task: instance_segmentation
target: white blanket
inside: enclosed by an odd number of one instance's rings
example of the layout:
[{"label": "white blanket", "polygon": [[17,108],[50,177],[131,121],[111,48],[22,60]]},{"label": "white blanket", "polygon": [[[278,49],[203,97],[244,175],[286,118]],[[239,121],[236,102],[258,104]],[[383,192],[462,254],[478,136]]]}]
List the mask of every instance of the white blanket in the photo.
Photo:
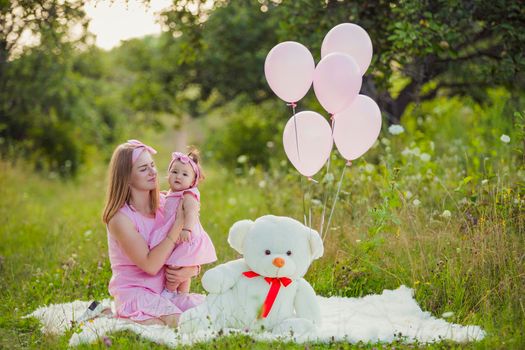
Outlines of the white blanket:
[{"label": "white blanket", "polygon": [[[395,290],[384,290],[382,294],[366,296],[362,298],[318,297],[322,312],[322,323],[316,334],[298,338],[294,335],[278,336],[267,332],[247,333],[237,330],[224,330],[220,335],[227,335],[242,332],[251,336],[257,340],[278,340],[302,342],[306,341],[325,342],[333,341],[356,342],[391,342],[397,339],[402,339],[406,342],[417,341],[421,343],[435,342],[447,339],[459,342],[481,340],[486,333],[478,326],[463,326],[433,317],[429,312],[423,312],[413,297],[412,289],[402,286]],[[176,330],[163,326],[146,326],[111,317],[100,317],[80,325],[79,331],[71,336],[69,343],[72,347],[82,343],[91,343],[111,332],[128,330],[154,342],[171,346],[207,341],[219,335],[210,331],[191,334],[179,334]],[[41,321],[43,333],[63,334],[66,330],[71,328],[72,322],[86,310],[90,302],[75,301],[71,303],[51,305],[39,308],[25,317],[35,317]],[[111,307],[110,299],[105,299],[102,303]]]}]

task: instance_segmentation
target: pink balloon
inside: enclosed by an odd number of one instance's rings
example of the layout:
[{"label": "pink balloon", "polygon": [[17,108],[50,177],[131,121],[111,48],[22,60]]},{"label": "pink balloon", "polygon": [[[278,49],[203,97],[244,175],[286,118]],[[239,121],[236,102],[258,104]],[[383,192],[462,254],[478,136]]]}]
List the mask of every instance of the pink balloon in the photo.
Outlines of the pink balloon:
[{"label": "pink balloon", "polygon": [[326,119],[316,112],[308,111],[303,111],[296,114],[290,118],[285,127],[283,135],[283,141],[284,149],[288,158],[297,170],[302,174],[309,177],[317,173],[327,161],[333,146],[333,141],[331,128]]},{"label": "pink balloon", "polygon": [[298,42],[288,41],[279,44],[272,48],[266,58],[264,67],[266,79],[271,89],[278,97],[287,102],[296,102],[306,95],[312,83],[315,64],[313,57],[307,48]]},{"label": "pink balloon", "polygon": [[347,54],[353,57],[357,63],[360,69],[361,75],[364,75],[370,64],[373,53],[373,49],[371,40],[367,32],[361,27],[355,24],[348,23],[344,23],[336,26],[329,31],[322,42],[321,51],[321,57],[323,58],[331,53],[338,52]]},{"label": "pink balloon", "polygon": [[364,154],[374,143],[378,136],[381,129],[382,120],[380,110],[377,104],[370,97],[363,95],[358,95],[354,102],[348,108],[334,116],[334,126],[333,137],[338,150],[345,159],[349,160],[353,160]]},{"label": "pink balloon", "polygon": [[315,68],[313,84],[315,93],[320,103],[330,114],[334,114],[343,110],[352,103],[352,102],[359,93],[362,82],[362,77],[358,66],[354,59],[348,55],[340,53],[332,53],[323,58]]}]

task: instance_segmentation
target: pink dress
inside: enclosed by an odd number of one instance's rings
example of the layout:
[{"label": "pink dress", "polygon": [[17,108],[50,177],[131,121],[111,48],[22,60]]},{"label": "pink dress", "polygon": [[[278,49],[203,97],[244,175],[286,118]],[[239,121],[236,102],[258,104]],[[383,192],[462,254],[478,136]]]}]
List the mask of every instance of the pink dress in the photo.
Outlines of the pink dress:
[{"label": "pink dress", "polygon": [[[141,321],[166,315],[178,314],[199,304],[204,300],[204,296],[197,294],[175,294],[170,298],[160,295],[164,288],[165,281],[164,268],[154,276],[149,275],[133,263],[121,249],[118,242],[110,233],[108,228],[107,232],[109,253],[112,272],[112,277],[109,284],[109,291],[115,301],[117,317],[128,318],[135,321]],[[133,222],[138,233],[148,242],[157,222],[163,222],[162,211],[158,210],[154,218],[145,217],[127,204],[119,210]]]},{"label": "pink dress", "polygon": [[[203,228],[200,221],[192,229],[190,242],[184,242],[178,243],[174,250],[166,262],[166,265],[183,266],[191,266],[200,265],[213,262],[217,260],[215,249],[210,238]],[[164,214],[165,222],[157,229],[152,233],[149,243],[150,249],[154,247],[164,240],[175,222],[177,210],[183,199],[184,194],[188,193],[194,196],[200,203],[200,193],[196,186],[182,191],[168,192],[165,196]]]}]

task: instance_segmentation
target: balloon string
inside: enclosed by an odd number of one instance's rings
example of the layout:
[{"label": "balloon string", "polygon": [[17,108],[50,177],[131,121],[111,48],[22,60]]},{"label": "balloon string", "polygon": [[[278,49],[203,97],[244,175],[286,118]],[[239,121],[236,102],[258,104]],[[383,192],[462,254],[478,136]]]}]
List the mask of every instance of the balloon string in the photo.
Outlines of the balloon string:
[{"label": "balloon string", "polygon": [[311,177],[307,177],[308,180],[314,183],[318,183],[319,182]]},{"label": "balloon string", "polygon": [[[326,210],[326,206],[328,199],[328,191],[325,191],[324,194],[323,203],[323,207],[321,217],[321,221],[319,231],[320,235],[321,233],[322,235],[324,226]],[[332,126],[332,139],[333,137],[333,132],[335,124],[335,119],[334,114],[329,114]],[[327,162],[326,173],[327,175],[329,172],[331,160],[331,156],[330,155]]]},{"label": "balloon string", "polygon": [[301,189],[303,193],[302,199],[303,203],[303,217],[305,227],[307,225],[306,214],[305,196],[305,191],[303,183],[303,178],[301,175]]},{"label": "balloon string", "polygon": [[294,120],[295,133],[296,143],[296,148],[299,162],[300,161],[301,161],[298,143],[298,134],[297,130],[296,113],[295,108],[297,107],[297,103],[295,102],[290,102],[292,103],[287,103],[287,105],[292,107],[292,111]]},{"label": "balloon string", "polygon": [[308,182],[307,186],[308,186],[307,190],[305,191],[303,178],[301,175],[301,187],[303,194],[303,215],[304,225],[309,227],[311,230],[312,226],[311,221],[312,221],[312,217],[311,204],[309,205],[308,210],[308,214],[307,216],[306,203],[306,196],[308,193],[308,198],[311,198],[312,187],[312,183],[317,183],[319,182],[310,177],[307,177]]},{"label": "balloon string", "polygon": [[312,225],[311,222],[312,218],[312,214],[311,210],[312,206],[311,204],[312,192],[312,182],[318,183],[317,182],[311,178],[308,178],[311,180],[308,185],[308,197],[310,200],[308,208],[308,225],[307,225],[311,230]]},{"label": "balloon string", "polygon": [[337,191],[335,196],[334,199],[330,214],[328,220],[327,226],[325,231],[322,235],[322,238],[324,242],[325,237],[329,230],[332,217],[335,207],[338,197],[341,187],[343,178],[347,167],[348,167],[352,164],[349,160],[345,165],[341,174],[341,176],[338,185]]}]

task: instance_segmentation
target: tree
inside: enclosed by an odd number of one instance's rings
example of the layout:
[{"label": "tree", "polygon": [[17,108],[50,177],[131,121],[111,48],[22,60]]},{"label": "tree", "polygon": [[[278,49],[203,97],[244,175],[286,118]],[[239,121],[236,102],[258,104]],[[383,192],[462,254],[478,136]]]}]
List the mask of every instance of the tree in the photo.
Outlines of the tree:
[{"label": "tree", "polygon": [[173,8],[163,14],[162,18],[166,27],[177,42],[180,49],[178,62],[186,67],[187,76],[187,83],[198,84],[202,90],[202,95],[205,99],[214,91],[219,91],[225,101],[233,99],[240,93],[246,94],[251,101],[260,102],[270,96],[264,76],[263,67],[268,48],[272,47],[277,41],[275,28],[277,24],[270,14],[260,11],[260,4],[256,1],[215,1],[213,7],[205,6],[209,2],[203,1],[175,1]]},{"label": "tree", "polygon": [[[99,146],[109,141],[114,133],[117,115],[111,89],[98,81],[104,74],[102,53],[88,49],[86,30],[87,23],[82,7],[83,1],[44,0],[40,1],[0,1],[0,150],[5,157],[13,158],[24,157],[33,161],[37,168],[53,171],[63,175],[71,175],[75,173],[90,145]],[[29,32],[36,41],[31,45],[24,45],[20,39]],[[70,29],[75,26],[80,29],[80,35],[74,37]]]},{"label": "tree", "polygon": [[[525,42],[525,8],[517,2],[508,0],[407,0],[389,1],[381,0],[355,1],[317,0],[236,2],[223,0],[215,2],[213,7],[204,7],[205,1],[175,1],[174,9],[165,17],[166,27],[185,42],[190,54],[185,54],[201,72],[196,78],[205,88],[204,93],[216,88],[223,96],[232,96],[241,93],[250,93],[261,99],[272,97],[265,85],[255,79],[245,79],[249,74],[239,75],[239,72],[256,72],[261,78],[264,55],[279,41],[296,40],[308,46],[318,62],[322,38],[335,24],[351,22],[361,25],[370,34],[374,47],[374,59],[364,79],[362,91],[376,100],[391,124],[398,122],[409,103],[432,99],[439,93],[450,95],[469,95],[480,101],[484,100],[486,88],[492,86],[503,86],[514,92],[523,91],[525,60],[522,47]],[[179,18],[174,13],[183,13],[191,18],[182,25],[173,22]],[[400,91],[394,91],[392,84],[393,78],[406,82]],[[242,59],[243,69],[239,69],[240,52],[252,52],[252,59]],[[260,32],[263,40],[252,40]],[[235,82],[227,77],[236,77]],[[251,46],[243,47],[243,42]]]}]

